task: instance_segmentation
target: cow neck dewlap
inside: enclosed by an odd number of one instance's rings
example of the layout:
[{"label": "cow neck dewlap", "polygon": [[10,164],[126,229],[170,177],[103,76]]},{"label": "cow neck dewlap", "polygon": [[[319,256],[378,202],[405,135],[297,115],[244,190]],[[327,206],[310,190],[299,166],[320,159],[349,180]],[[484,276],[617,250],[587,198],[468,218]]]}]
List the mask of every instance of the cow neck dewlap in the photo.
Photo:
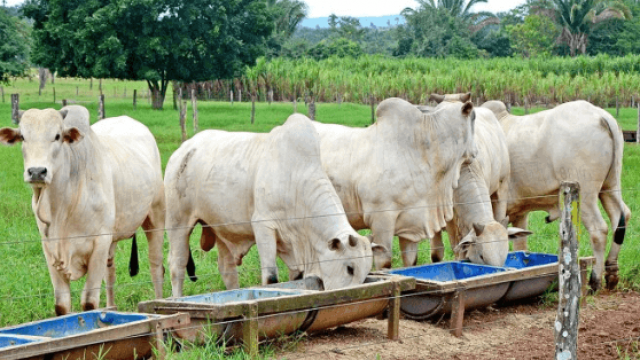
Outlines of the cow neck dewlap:
[{"label": "cow neck dewlap", "polygon": [[493,220],[493,213],[490,196],[483,176],[479,167],[475,163],[462,166],[460,180],[460,186],[454,190],[454,207],[456,215],[460,220],[462,234],[466,234],[470,230],[473,223],[482,224],[487,224]]}]

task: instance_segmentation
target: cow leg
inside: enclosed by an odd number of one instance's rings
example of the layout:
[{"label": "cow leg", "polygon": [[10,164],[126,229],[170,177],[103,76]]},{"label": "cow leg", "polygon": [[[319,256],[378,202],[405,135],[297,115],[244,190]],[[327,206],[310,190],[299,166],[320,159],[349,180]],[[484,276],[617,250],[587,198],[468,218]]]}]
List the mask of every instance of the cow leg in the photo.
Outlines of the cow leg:
[{"label": "cow leg", "polygon": [[163,297],[163,282],[164,278],[163,255],[164,231],[164,200],[161,205],[154,205],[148,217],[142,225],[143,228],[148,241],[149,251],[148,257],[149,256],[151,279],[152,279],[156,298],[158,299]]},{"label": "cow leg", "polygon": [[278,281],[278,269],[276,264],[277,250],[277,243],[275,230],[268,227],[263,224],[254,224],[252,225],[255,236],[255,239],[258,250],[260,260],[262,276],[262,284],[265,285],[279,282]]},{"label": "cow leg", "polygon": [[105,280],[106,284],[107,307],[113,307],[116,305],[115,302],[114,287],[116,279],[116,272],[115,265],[114,261],[115,251],[117,247],[117,242],[113,242],[110,247],[107,262],[107,276]]},{"label": "cow leg", "polygon": [[416,266],[417,262],[418,243],[404,238],[399,236],[399,243],[402,254],[403,262],[405,267]]},{"label": "cow leg", "polygon": [[236,263],[233,255],[230,251],[225,241],[217,241],[218,251],[218,268],[227,289],[228,290],[235,289],[239,288],[239,284],[237,268]]},{"label": "cow leg", "polygon": [[[50,276],[54,290],[55,304],[55,311],[57,316],[65,315],[71,312],[71,303],[70,284],[68,279],[58,272],[54,266],[48,265],[49,271]],[[51,263],[47,258],[47,263],[50,264]]]},{"label": "cow leg", "polygon": [[170,245],[169,258],[169,264],[171,276],[172,294],[173,297],[182,297],[185,274],[186,269],[189,258],[189,236],[193,229],[193,224],[177,222],[173,223],[167,223],[167,232]]},{"label": "cow leg", "polygon": [[[89,260],[86,280],[81,301],[82,309],[85,311],[93,310],[99,308],[100,304],[100,295],[102,282],[107,274],[107,264],[110,248],[112,244],[112,235],[100,236],[94,240],[94,248]],[[103,231],[103,233],[108,233],[108,231]]]},{"label": "cow leg", "polygon": [[607,288],[614,289],[619,281],[618,276],[618,255],[624,241],[625,231],[630,219],[630,212],[628,208],[621,199],[620,195],[620,191],[604,190],[600,195],[600,199],[609,217],[612,227],[614,235],[605,265],[605,276]]},{"label": "cow leg", "polygon": [[371,225],[370,227],[372,232],[373,240],[376,244],[382,245],[386,250],[383,255],[374,256],[374,264],[376,269],[391,268],[392,264],[393,239],[394,237],[395,223],[397,216],[395,213],[388,212],[390,213],[380,213],[372,219]]},{"label": "cow leg", "polygon": [[597,202],[597,192],[593,192],[592,189],[584,189],[582,200],[580,204],[582,219],[585,227],[589,233],[595,260],[595,264],[592,270],[590,282],[590,286],[593,291],[600,290],[602,283],[602,278],[604,267],[604,257],[606,249],[606,243],[608,227],[600,212]]},{"label": "cow leg", "polygon": [[442,238],[442,231],[433,234],[435,235],[430,239],[431,255],[431,259],[432,263],[437,263],[443,260],[445,252],[444,245]]},{"label": "cow leg", "polygon": [[507,209],[507,203],[509,186],[508,188],[509,182],[505,180],[501,182],[497,191],[491,196],[494,219],[498,221],[502,221],[506,217]]},{"label": "cow leg", "polygon": [[[511,219],[513,226],[519,228],[524,229],[528,229],[528,213],[524,213],[526,214],[521,214],[516,216],[512,219]],[[518,236],[513,242],[513,247],[514,251],[527,251],[527,236]]]}]

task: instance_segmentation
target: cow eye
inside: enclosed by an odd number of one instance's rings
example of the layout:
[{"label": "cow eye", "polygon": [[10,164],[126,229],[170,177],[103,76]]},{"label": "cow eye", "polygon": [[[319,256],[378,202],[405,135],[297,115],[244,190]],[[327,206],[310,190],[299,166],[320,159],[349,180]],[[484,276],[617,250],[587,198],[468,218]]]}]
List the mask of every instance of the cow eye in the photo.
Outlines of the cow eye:
[{"label": "cow eye", "polygon": [[60,134],[57,134],[55,138],[55,142],[56,141],[60,140]]},{"label": "cow eye", "polygon": [[347,271],[350,276],[354,276],[354,268],[351,266],[347,266]]}]

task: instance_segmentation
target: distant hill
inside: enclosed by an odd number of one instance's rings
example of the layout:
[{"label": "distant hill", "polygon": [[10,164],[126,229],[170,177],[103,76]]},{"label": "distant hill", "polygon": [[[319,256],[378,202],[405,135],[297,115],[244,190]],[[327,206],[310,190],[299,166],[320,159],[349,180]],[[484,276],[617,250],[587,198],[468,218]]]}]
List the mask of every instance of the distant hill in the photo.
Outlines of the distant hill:
[{"label": "distant hill", "polygon": [[[388,27],[388,21],[392,26],[396,26],[398,24],[404,24],[405,21],[403,16],[399,15],[387,15],[389,16],[369,17],[359,17],[360,23],[363,27],[370,27],[372,23],[375,27]],[[318,18],[308,18],[303,20],[301,26],[309,28],[315,28],[318,26],[321,28],[328,28],[328,17],[322,17]]]}]

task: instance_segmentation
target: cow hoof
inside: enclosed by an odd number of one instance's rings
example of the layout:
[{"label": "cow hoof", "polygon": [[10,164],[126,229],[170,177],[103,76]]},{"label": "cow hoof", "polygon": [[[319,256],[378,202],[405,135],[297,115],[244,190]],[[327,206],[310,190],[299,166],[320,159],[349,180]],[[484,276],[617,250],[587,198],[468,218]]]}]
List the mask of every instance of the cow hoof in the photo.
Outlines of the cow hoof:
[{"label": "cow hoof", "polygon": [[433,254],[431,256],[431,262],[433,263],[437,263],[441,261],[442,260],[439,255]]},{"label": "cow hoof", "polygon": [[55,310],[56,316],[60,316],[65,315],[69,312],[68,311],[65,306],[59,305],[55,305]]},{"label": "cow hoof", "polygon": [[619,282],[619,278],[617,274],[618,273],[614,274],[608,274],[605,276],[606,284],[607,289],[611,291],[614,290],[617,286]]},{"label": "cow hoof", "polygon": [[90,303],[84,303],[86,304],[82,304],[83,311],[90,311],[96,309],[96,306],[94,304]]},{"label": "cow hoof", "polygon": [[602,280],[593,276],[593,274],[592,274],[589,282],[590,290],[589,294],[591,295],[601,289],[602,285]]},{"label": "cow hoof", "polygon": [[268,277],[267,282],[267,284],[274,284],[278,283],[278,280],[277,275],[273,274],[272,274]]}]

